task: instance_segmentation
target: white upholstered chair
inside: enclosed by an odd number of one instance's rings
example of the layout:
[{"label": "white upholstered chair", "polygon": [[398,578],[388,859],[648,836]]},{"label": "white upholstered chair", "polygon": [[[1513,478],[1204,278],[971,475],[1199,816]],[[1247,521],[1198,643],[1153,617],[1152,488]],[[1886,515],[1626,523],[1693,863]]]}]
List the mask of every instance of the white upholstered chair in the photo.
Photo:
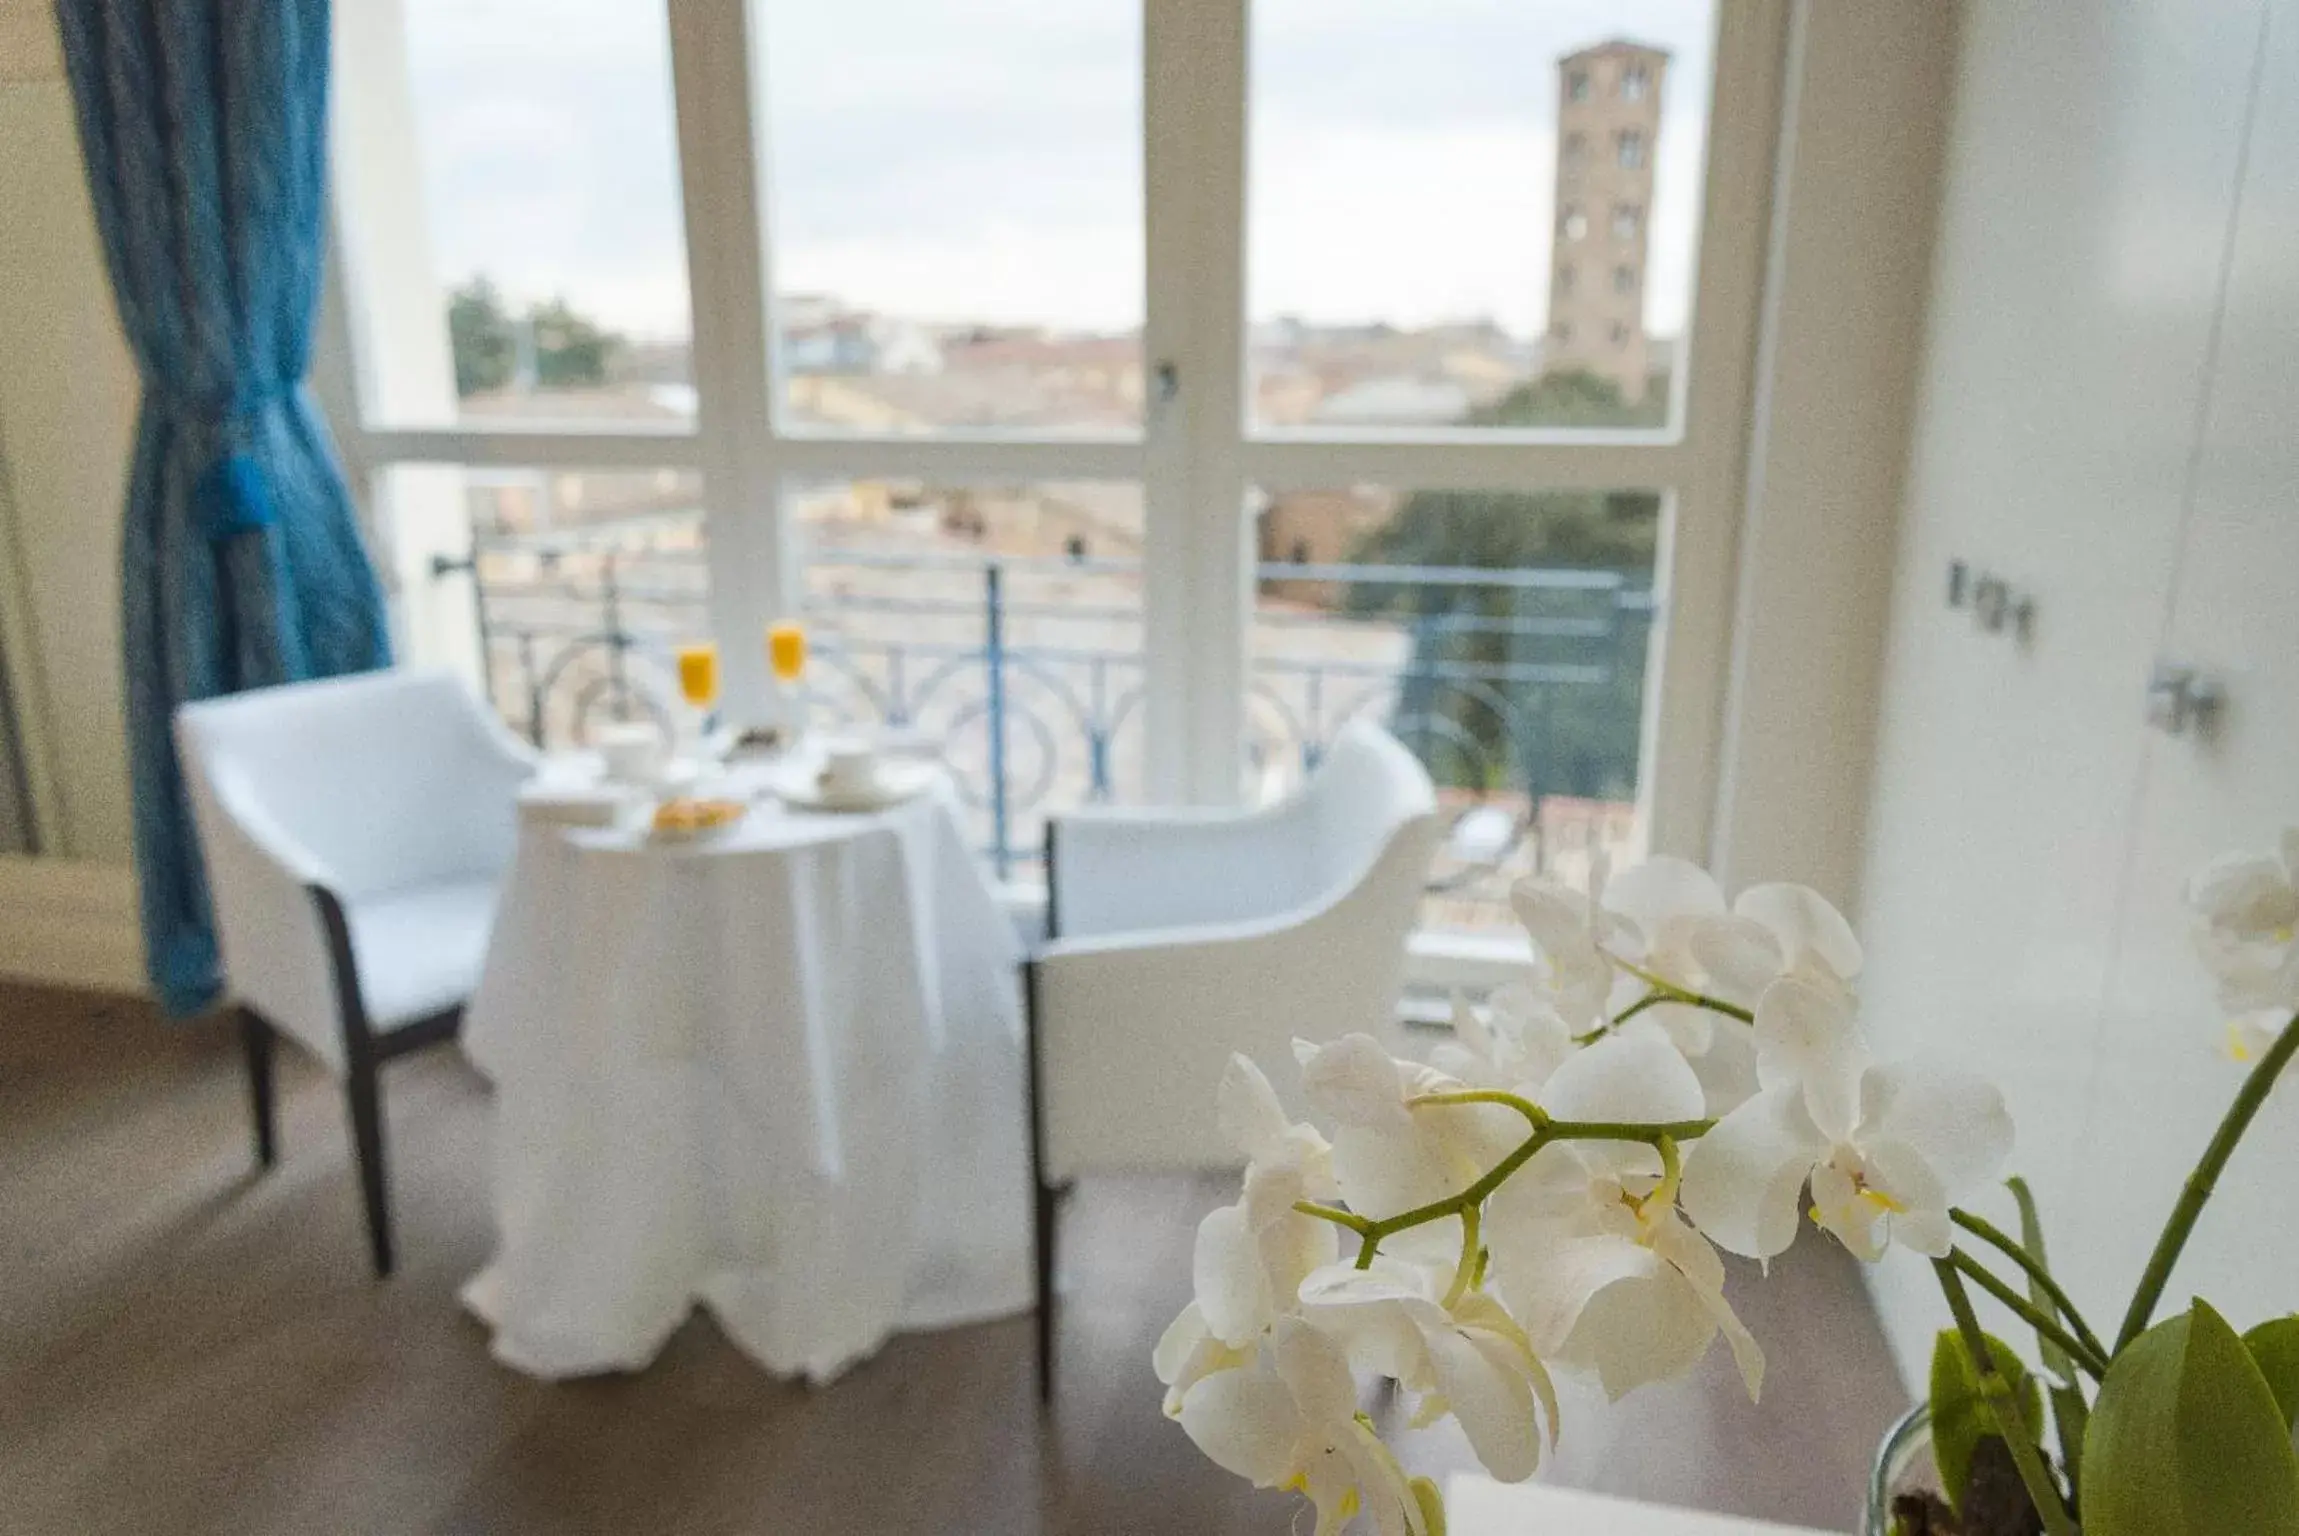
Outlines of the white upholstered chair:
[{"label": "white upholstered chair", "polygon": [[1374,724],[1362,721],[1344,728],[1298,794],[1263,811],[1097,810],[1058,818],[1048,829],[1048,941],[1032,959],[1029,978],[1041,1392],[1052,1392],[1054,1234],[1060,1193],[1080,1174],[1233,1167],[1237,1157],[1218,1129],[1214,1088],[1233,1051],[1268,1064],[1288,1055],[1293,1037],[1327,1040],[1362,1031],[1399,1045],[1397,1015],[1409,937],[1441,830],[1431,778],[1403,744]]},{"label": "white upholstered chair", "polygon": [[174,726],[206,868],[227,996],[240,1010],[260,1164],[276,1159],[271,1046],[276,1031],[310,1050],[345,1086],[376,1274],[390,1273],[393,1253],[377,1072],[385,1060],[453,1035],[482,963],[498,888],[515,846],[517,789],[533,770],[533,757],[451,673],[393,670],[248,692],[183,706]]}]

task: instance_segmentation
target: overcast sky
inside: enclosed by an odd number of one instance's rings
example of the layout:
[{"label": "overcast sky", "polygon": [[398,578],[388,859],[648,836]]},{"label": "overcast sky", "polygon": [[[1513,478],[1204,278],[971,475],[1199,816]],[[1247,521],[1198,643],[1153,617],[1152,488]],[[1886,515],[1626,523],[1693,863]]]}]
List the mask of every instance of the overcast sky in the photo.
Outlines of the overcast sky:
[{"label": "overcast sky", "polygon": [[[1140,0],[766,0],[767,85],[777,286],[913,317],[1117,329],[1141,322]],[[1253,315],[1405,324],[1488,314],[1522,335],[1543,325],[1551,222],[1558,55],[1617,34],[1669,48],[1647,324],[1665,334],[1683,324],[1709,68],[1712,0],[1256,0],[1249,189],[1249,305]],[[482,269],[522,299],[558,294],[639,335],[683,335],[689,324],[662,0],[405,0],[434,259],[450,282]]]}]

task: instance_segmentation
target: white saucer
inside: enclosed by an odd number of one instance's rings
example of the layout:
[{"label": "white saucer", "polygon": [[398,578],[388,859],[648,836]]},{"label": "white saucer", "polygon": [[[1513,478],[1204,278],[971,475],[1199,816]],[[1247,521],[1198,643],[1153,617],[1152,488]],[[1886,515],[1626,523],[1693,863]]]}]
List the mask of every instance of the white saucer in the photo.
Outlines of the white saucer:
[{"label": "white saucer", "polygon": [[777,797],[796,810],[836,813],[866,813],[887,809],[908,801],[929,788],[940,773],[939,765],[927,762],[892,760],[879,763],[873,782],[866,786],[830,788],[819,783],[818,772],[811,764],[774,773],[766,781]]}]

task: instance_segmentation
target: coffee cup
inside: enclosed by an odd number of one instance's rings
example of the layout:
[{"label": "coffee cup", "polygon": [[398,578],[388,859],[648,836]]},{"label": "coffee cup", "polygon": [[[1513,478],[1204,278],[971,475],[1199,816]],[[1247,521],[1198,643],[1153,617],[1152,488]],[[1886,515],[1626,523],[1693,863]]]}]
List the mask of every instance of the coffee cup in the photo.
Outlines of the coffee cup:
[{"label": "coffee cup", "polygon": [[661,734],[654,726],[640,723],[616,723],[598,730],[595,742],[607,778],[614,782],[638,785],[652,784],[663,768],[664,746]]},{"label": "coffee cup", "polygon": [[839,737],[826,740],[822,745],[818,782],[823,792],[836,796],[849,797],[869,795],[877,790],[879,758],[873,744],[858,738]]}]

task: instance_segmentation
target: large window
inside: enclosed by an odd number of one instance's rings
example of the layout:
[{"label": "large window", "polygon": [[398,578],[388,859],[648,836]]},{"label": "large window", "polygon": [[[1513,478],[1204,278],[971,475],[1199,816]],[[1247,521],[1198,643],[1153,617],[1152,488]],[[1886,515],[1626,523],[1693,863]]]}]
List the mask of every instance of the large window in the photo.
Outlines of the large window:
[{"label": "large window", "polygon": [[319,371],[382,545],[408,651],[468,667],[518,729],[557,743],[660,701],[669,646],[703,633],[719,639],[732,714],[765,708],[764,627],[800,615],[818,638],[812,710],[926,738],[953,763],[997,871],[1028,879],[1048,812],[1091,800],[1238,802],[1285,793],[1349,718],[1380,718],[1427,761],[1454,824],[1427,911],[1433,933],[1489,928],[1509,877],[1649,845],[1694,851],[1705,831],[1761,241],[1783,22],[1780,0],[1581,0],[1534,7],[1489,0],[1011,0],[987,11],[926,0],[373,0],[337,9],[336,215],[339,292]]}]

